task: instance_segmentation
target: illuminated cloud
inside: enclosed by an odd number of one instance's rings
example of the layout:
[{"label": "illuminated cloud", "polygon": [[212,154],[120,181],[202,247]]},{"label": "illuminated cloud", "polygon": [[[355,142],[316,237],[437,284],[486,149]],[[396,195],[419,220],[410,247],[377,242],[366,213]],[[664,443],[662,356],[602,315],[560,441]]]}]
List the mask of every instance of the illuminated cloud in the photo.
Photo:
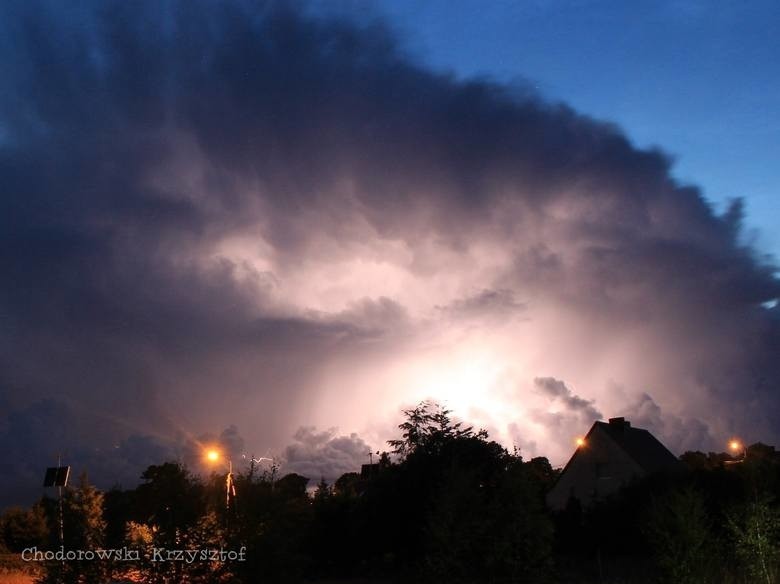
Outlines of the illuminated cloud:
[{"label": "illuminated cloud", "polygon": [[[402,407],[432,397],[508,444],[562,462],[571,450],[571,435],[552,424],[551,396],[574,410],[599,406],[588,414],[648,416],[647,393],[668,419],[701,421],[694,441],[671,422],[653,421],[670,447],[718,447],[726,434],[778,441],[780,310],[767,304],[780,295],[774,266],[743,242],[740,202],[718,216],[695,187],[673,181],[666,154],[636,149],[619,129],[527,92],[481,81],[461,82],[411,63],[384,28],[317,19],[286,3],[91,3],[65,8],[53,3],[7,2],[0,9],[0,56],[8,90],[0,93],[0,178],[5,190],[0,202],[0,397],[8,436],[21,431],[12,420],[52,398],[66,402],[85,444],[135,436],[161,436],[179,445],[214,429],[237,424],[249,449],[283,451],[297,427],[338,427],[359,433],[344,452],[391,438]],[[0,491],[9,492],[22,470],[35,474],[52,446],[15,461],[14,472],[3,472]],[[543,394],[534,380],[548,374],[564,380],[586,397]],[[62,420],[35,427],[33,440],[55,445]],[[313,436],[299,434],[292,457],[325,474],[316,457],[296,457]]]}]

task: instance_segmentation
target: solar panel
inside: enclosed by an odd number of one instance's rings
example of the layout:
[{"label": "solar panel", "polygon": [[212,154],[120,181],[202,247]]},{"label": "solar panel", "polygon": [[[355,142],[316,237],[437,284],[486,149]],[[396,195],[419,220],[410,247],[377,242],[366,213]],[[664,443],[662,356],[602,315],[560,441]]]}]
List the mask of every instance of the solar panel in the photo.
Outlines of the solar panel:
[{"label": "solar panel", "polygon": [[69,466],[62,466],[60,467],[51,467],[47,468],[43,485],[45,487],[66,487],[69,476],[70,468]]}]

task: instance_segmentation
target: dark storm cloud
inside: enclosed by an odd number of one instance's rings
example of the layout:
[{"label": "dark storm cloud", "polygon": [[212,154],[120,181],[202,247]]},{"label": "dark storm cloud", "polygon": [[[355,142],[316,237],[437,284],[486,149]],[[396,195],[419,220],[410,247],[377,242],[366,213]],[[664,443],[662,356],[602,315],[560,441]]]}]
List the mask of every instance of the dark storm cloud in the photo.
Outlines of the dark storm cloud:
[{"label": "dark storm cloud", "polygon": [[[545,362],[524,373],[526,381],[570,363],[583,363],[578,374],[560,374],[580,388],[597,381],[585,377],[594,352],[609,347],[629,389],[652,383],[655,400],[685,394],[677,408],[702,408],[701,419],[778,435],[777,418],[780,340],[779,320],[759,305],[780,295],[773,266],[741,242],[741,206],[717,216],[695,188],[676,184],[664,153],[636,149],[618,129],[521,90],[431,73],[410,62],[385,28],[308,17],[305,6],[280,2],[174,2],[97,2],[65,7],[57,2],[7,2],[0,9],[0,62],[6,75],[0,98],[0,389],[6,438],[21,452],[0,488],[7,493],[12,477],[35,475],[62,428],[79,427],[73,441],[84,451],[107,438],[153,452],[156,445],[136,442],[146,436],[164,436],[178,444],[207,431],[237,423],[249,448],[282,447],[293,428],[307,422],[324,374],[334,377],[346,419],[327,423],[359,423],[366,410],[351,410],[352,391],[372,392],[351,370],[365,364],[372,379],[391,385],[397,370],[380,362],[416,351],[415,337],[436,336],[435,348],[447,343],[446,327],[464,317],[492,332],[497,321],[520,313],[530,330],[517,354],[548,341]],[[592,407],[570,394],[558,397],[574,409]],[[717,416],[714,408],[737,399],[742,407]],[[132,472],[140,473],[144,460],[127,455]],[[21,435],[42,446],[29,450],[20,445]],[[52,402],[68,409],[62,417],[50,413]],[[342,451],[356,453],[362,445],[353,439]]]},{"label": "dark storm cloud", "polygon": [[632,415],[632,422],[635,426],[650,430],[653,434],[664,436],[681,451],[701,449],[707,442],[709,431],[706,423],[696,417],[682,418],[669,412],[664,412],[648,393],[643,393],[637,399],[624,413]]},{"label": "dark storm cloud", "polygon": [[561,404],[569,412],[577,414],[586,423],[597,421],[603,418],[602,413],[595,408],[593,401],[584,399],[573,393],[569,387],[562,381],[551,377],[538,377],[534,379],[534,384],[536,388],[548,396],[557,403]]},{"label": "dark storm cloud", "polygon": [[344,473],[359,471],[362,464],[368,463],[369,454],[371,450],[370,446],[357,435],[353,433],[348,436],[338,435],[335,429],[324,431],[319,431],[311,427],[300,427],[294,436],[294,442],[286,447],[283,454],[282,469],[283,473],[294,472],[305,476],[313,482],[323,478],[331,484]]},{"label": "dark storm cloud", "polygon": [[177,451],[175,442],[163,437],[135,434],[106,415],[77,410],[50,398],[10,412],[0,428],[0,441],[4,446],[5,453],[0,464],[0,472],[5,479],[3,496],[8,500],[28,501],[42,495],[43,472],[47,466],[56,466],[58,461],[72,467],[73,480],[83,473],[88,473],[90,479],[106,486],[120,485],[128,487],[136,484],[139,478],[138,470],[165,460],[174,460]]}]

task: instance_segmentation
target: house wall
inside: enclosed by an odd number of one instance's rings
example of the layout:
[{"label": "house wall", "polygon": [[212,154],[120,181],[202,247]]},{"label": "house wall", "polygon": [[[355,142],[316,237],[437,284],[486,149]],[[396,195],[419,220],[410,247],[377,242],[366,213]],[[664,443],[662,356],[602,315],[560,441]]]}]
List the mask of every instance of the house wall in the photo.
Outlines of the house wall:
[{"label": "house wall", "polygon": [[600,426],[596,424],[586,438],[586,443],[576,451],[557,483],[547,496],[548,505],[555,510],[562,510],[566,505],[570,496],[576,497],[585,508],[594,501],[615,492],[634,477],[640,477],[645,474],[642,468],[628,456],[625,452]]}]

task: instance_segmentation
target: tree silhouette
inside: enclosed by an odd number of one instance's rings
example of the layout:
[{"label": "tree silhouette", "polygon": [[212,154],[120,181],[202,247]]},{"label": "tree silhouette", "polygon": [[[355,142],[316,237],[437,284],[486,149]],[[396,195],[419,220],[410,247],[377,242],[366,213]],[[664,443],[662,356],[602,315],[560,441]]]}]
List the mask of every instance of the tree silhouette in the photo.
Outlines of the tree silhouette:
[{"label": "tree silhouette", "polygon": [[[90,483],[85,472],[80,476],[77,486],[66,488],[63,497],[64,549],[59,551],[79,553],[94,553],[103,547],[104,539],[105,521],[103,517],[103,493]],[[77,559],[68,559],[48,563],[47,570],[40,581],[47,584],[57,582],[83,582],[89,584],[98,584],[106,581],[112,569],[111,562]],[[57,504],[48,504],[47,508],[50,528],[53,534],[59,532],[59,513]]]},{"label": "tree silhouette", "polygon": [[772,508],[770,496],[761,496],[737,508],[731,515],[729,519],[729,527],[733,535],[736,547],[737,556],[741,564],[754,581],[766,584],[772,584],[778,580],[778,561],[780,557],[780,513],[777,508]]},{"label": "tree silhouette", "polygon": [[451,411],[436,403],[427,400],[422,402],[417,407],[402,411],[407,420],[398,426],[403,431],[402,438],[388,441],[395,454],[403,458],[420,449],[427,451],[431,453],[448,441],[454,439],[476,437],[482,439],[487,438],[487,434],[483,429],[474,434],[472,427],[463,428],[461,422],[453,423],[449,415]]},{"label": "tree silhouette", "polygon": [[[310,479],[293,473],[276,480],[276,473],[243,472],[235,475],[238,497],[226,522],[223,475],[215,474],[203,481],[175,462],[149,466],[135,490],[100,492],[83,476],[76,487],[66,489],[63,503],[67,549],[94,549],[103,546],[129,545],[133,549],[246,549],[246,562],[153,563],[145,559],[131,566],[140,573],[124,574],[109,562],[51,562],[42,582],[105,582],[125,575],[147,583],[180,582],[291,582],[353,579],[366,582],[395,581],[458,584],[503,583],[545,583],[557,575],[562,582],[743,582],[775,584],[780,562],[780,458],[773,447],[759,444],[748,447],[745,459],[735,464],[727,454],[685,453],[688,474],[654,474],[628,484],[610,497],[584,507],[573,498],[564,511],[553,513],[545,508],[545,495],[559,476],[544,456],[525,461],[516,450],[511,453],[485,433],[451,420],[449,411],[434,403],[424,402],[405,411],[399,438],[389,442],[394,458],[383,452],[376,473],[345,473],[330,486],[322,477],[312,494],[306,490]],[[10,509],[0,519],[1,544],[13,550],[42,541],[44,516],[51,534],[49,546],[58,547],[58,501],[45,498],[30,510]]]},{"label": "tree silhouette", "polygon": [[0,543],[4,544],[5,548],[12,552],[19,553],[26,548],[37,546],[43,548],[47,542],[49,533],[44,508],[40,503],[29,509],[25,509],[17,506],[8,508],[0,517]]},{"label": "tree silhouette", "polygon": [[671,583],[688,584],[702,584],[712,581],[717,581],[717,575],[711,573],[712,562],[717,552],[716,543],[712,530],[712,522],[709,516],[701,493],[689,485],[681,488],[672,490],[651,504],[647,531],[663,576]]}]

